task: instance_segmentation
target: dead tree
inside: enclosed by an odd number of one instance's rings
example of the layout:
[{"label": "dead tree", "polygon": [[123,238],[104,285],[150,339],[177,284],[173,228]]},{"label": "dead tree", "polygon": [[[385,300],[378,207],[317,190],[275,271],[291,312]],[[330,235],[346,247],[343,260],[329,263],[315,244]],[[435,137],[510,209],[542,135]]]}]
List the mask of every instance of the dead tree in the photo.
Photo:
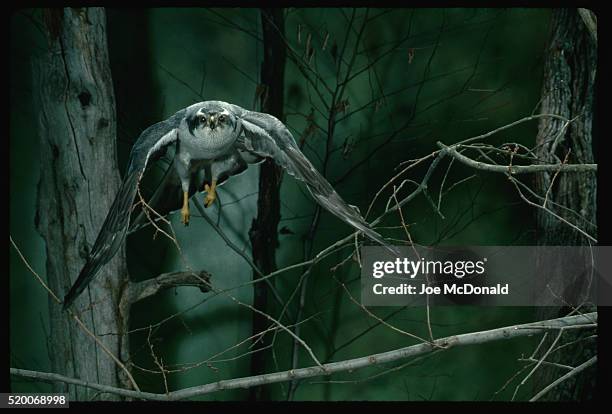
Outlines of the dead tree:
[{"label": "dead tree", "polygon": [[[282,170],[271,160],[266,160],[261,166],[260,170],[257,215],[253,221],[249,234],[252,246],[253,261],[259,270],[266,275],[276,269],[275,252],[278,242],[278,234],[277,229],[280,218],[280,187],[282,176]],[[285,47],[283,42],[284,28],[283,9],[265,9],[261,11],[264,51],[264,56],[261,68],[261,111],[271,114],[282,120],[284,103],[284,72],[286,57]],[[254,295],[253,306],[266,313],[267,303],[267,286],[261,282],[254,285]],[[264,351],[254,352],[251,362],[251,372],[254,375],[265,373],[265,356]],[[266,317],[258,313],[253,313],[252,328],[254,335],[265,330],[269,322]],[[255,400],[268,399],[263,393],[263,386],[251,389],[250,398]],[[264,348],[263,341],[259,341],[258,349]],[[253,277],[258,278],[259,274],[254,272]]]},{"label": "dead tree", "polygon": [[[536,144],[536,154],[543,163],[568,162],[574,164],[594,164],[593,143],[593,115],[597,58],[596,30],[593,31],[594,16],[587,10],[555,9],[552,13],[549,39],[546,52],[540,113],[555,114],[573,120],[568,126],[556,118],[541,118]],[[592,173],[562,174],[549,172],[536,175],[536,188],[540,194],[546,194],[548,208],[561,217],[575,222],[577,226],[591,234],[596,235],[596,209],[597,175]],[[544,210],[538,208],[537,217],[538,245],[553,245],[584,246],[585,264],[590,256],[588,249],[589,240]],[[592,397],[594,376],[582,375],[565,382],[547,395],[550,400],[571,400]],[[579,342],[576,346],[570,347],[561,353],[556,353],[558,360],[568,365],[583,361],[596,352],[595,345]],[[552,369],[544,371],[538,380],[538,389],[547,384],[560,375]],[[543,308],[540,313],[542,319],[562,313],[567,313],[569,309]],[[585,276],[572,282],[572,291],[581,292],[587,282]],[[553,268],[542,271],[554,272]],[[563,289],[560,285],[552,289]],[[587,20],[580,16],[585,13]],[[571,283],[563,281],[566,286]]]},{"label": "dead tree", "polygon": [[[594,163],[592,130],[593,126],[593,112],[597,58],[597,45],[577,12],[570,9],[558,9],[552,12],[551,33],[546,53],[541,106],[541,113],[555,114],[570,119],[576,119],[565,129],[561,120],[553,118],[541,118],[538,135],[536,140],[538,157],[547,163],[557,163],[567,158],[569,163],[584,164]],[[596,220],[596,174],[560,174],[556,178],[554,172],[536,175],[536,184],[544,193],[551,187],[548,198],[551,202],[555,202],[579,213],[585,222],[577,224],[586,230],[593,231]],[[584,237],[559,221],[549,214],[543,213],[538,215],[539,240],[542,245],[562,242],[566,245],[578,245],[585,244]],[[567,214],[566,210],[554,211],[563,217]]]},{"label": "dead tree", "polygon": [[[34,69],[36,87],[40,101],[40,128],[41,176],[38,188],[36,226],[46,243],[46,273],[50,289],[61,295],[67,291],[83,266],[107,212],[120,185],[120,178],[117,166],[115,104],[107,48],[105,11],[100,8],[64,8],[44,11],[49,50]],[[50,324],[50,351],[53,371],[83,380],[117,386],[127,386],[118,366],[55,301],[49,298]],[[119,315],[118,301],[127,279],[125,255],[123,248],[78,300],[73,308],[88,328],[111,353],[126,359],[128,350],[127,315]],[[70,392],[70,399],[90,399],[96,394],[93,390],[58,383],[56,391]],[[96,398],[117,399],[114,395],[104,394]]]}]

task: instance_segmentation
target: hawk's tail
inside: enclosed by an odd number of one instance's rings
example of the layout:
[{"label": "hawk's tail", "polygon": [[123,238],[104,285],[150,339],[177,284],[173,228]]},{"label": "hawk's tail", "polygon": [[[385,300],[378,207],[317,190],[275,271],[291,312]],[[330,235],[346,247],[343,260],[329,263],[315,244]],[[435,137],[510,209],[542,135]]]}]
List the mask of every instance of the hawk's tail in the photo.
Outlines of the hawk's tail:
[{"label": "hawk's tail", "polygon": [[138,172],[132,172],[126,176],[99,232],[88,258],[77,279],[74,283],[65,297],[63,303],[63,310],[67,309],[87,286],[105,264],[111,260],[121,246],[127,233],[130,215],[130,209],[136,193],[138,184]]}]

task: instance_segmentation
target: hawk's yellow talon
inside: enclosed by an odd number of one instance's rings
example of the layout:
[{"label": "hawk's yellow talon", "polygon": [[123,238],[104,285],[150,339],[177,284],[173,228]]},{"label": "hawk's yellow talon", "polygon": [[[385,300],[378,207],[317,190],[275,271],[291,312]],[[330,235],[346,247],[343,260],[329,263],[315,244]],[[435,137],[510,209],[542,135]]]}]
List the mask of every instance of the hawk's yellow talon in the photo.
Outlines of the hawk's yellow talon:
[{"label": "hawk's yellow talon", "polygon": [[189,209],[189,199],[188,192],[184,192],[183,196],[183,206],[181,210],[181,221],[186,227],[189,223],[190,214]]},{"label": "hawk's yellow talon", "polygon": [[211,187],[207,184],[205,184],[205,190],[207,193],[206,197],[204,199],[204,204],[206,208],[210,206],[216,199],[216,180],[214,180],[213,179]]},{"label": "hawk's yellow talon", "polygon": [[190,214],[188,209],[182,209],[181,212],[181,221],[186,227],[189,223]]}]

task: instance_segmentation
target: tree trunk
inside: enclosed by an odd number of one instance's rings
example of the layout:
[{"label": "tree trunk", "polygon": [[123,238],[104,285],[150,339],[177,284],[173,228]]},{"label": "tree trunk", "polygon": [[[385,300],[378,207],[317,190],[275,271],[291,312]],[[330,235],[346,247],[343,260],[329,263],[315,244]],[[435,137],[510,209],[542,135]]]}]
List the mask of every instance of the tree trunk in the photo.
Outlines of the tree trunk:
[{"label": "tree trunk", "polygon": [[[257,216],[253,221],[249,233],[252,246],[253,262],[265,275],[276,269],[275,252],[278,245],[278,236],[277,229],[280,218],[280,187],[282,176],[282,170],[271,160],[267,160],[261,165],[259,182],[258,211]],[[284,94],[284,73],[286,53],[282,38],[284,34],[284,24],[283,9],[263,9],[261,15],[263,35],[264,55],[261,70],[261,85],[263,92],[261,96],[261,110],[283,120]],[[262,283],[255,283],[253,305],[257,309],[267,312],[267,286]],[[255,375],[265,373],[265,355],[263,350],[252,354],[251,367],[251,374]],[[252,330],[254,334],[258,333],[266,329],[269,322],[266,317],[257,313],[253,313]],[[253,387],[249,396],[251,400],[265,400],[269,399],[264,387]],[[262,340],[258,342],[257,348],[260,349],[266,346],[266,341]],[[253,277],[258,278],[257,272],[253,272]]]},{"label": "tree trunk", "polygon": [[[592,136],[593,111],[597,57],[597,47],[585,25],[575,10],[567,9],[557,9],[552,12],[551,35],[546,53],[545,68],[542,96],[541,113],[560,115],[569,119],[577,117],[566,130],[562,131],[563,121],[551,118],[544,118],[540,123],[538,136],[535,143],[538,145],[537,154],[543,162],[556,163],[564,160],[567,154],[569,163],[594,163]],[[595,229],[593,225],[596,220],[596,175],[591,173],[582,174],[559,174],[549,195],[549,199],[579,213],[583,220],[578,221],[575,215],[571,216],[564,210],[549,206],[556,213],[574,223],[582,229],[594,235]],[[584,236],[545,212],[541,212],[538,216],[539,240],[544,246],[562,241],[564,245],[582,245],[587,243]],[[541,191],[546,192],[553,178],[554,173],[537,174],[536,184]]]},{"label": "tree trunk", "polygon": [[[105,11],[100,8],[67,8],[45,10],[45,19],[49,50],[34,69],[36,90],[40,93],[40,132],[41,174],[38,190],[36,226],[46,243],[46,266],[48,285],[61,296],[67,291],[83,266],[120,184],[120,178],[117,166],[115,104],[107,48]],[[113,361],[74,321],[55,301],[49,301],[52,368],[54,372],[83,380],[114,386],[127,386],[122,373]],[[112,353],[126,361],[128,352],[127,315],[119,315],[118,301],[127,280],[127,272],[124,249],[105,267],[76,302],[73,308],[87,326]],[[58,384],[56,391],[69,392],[72,400],[87,400],[92,398],[113,399],[118,398],[108,394],[97,395],[91,390]]]},{"label": "tree trunk", "polygon": [[[539,126],[536,154],[543,163],[559,163],[567,159],[568,163],[594,163],[592,130],[597,56],[597,45],[591,33],[575,9],[556,9],[552,12],[550,39],[546,50],[541,109],[541,113],[560,115],[568,119],[576,119],[564,130],[564,122],[558,119],[543,118]],[[543,173],[536,175],[536,188],[539,194],[548,194],[547,208],[576,225],[596,238],[596,204],[597,176],[592,173],[558,174]],[[542,209],[538,209],[537,216],[538,245],[555,245],[584,246],[585,263],[589,263],[588,239]],[[585,373],[565,382],[548,393],[546,397],[552,400],[586,399],[593,396],[593,375]],[[596,353],[596,345],[592,342],[580,343],[553,354],[560,363],[576,366]],[[540,389],[561,375],[561,371],[553,369],[542,369],[536,381],[536,388]],[[554,308],[540,308],[540,318],[547,319],[561,313],[567,313],[570,309]],[[573,281],[562,281],[565,286],[572,284],[573,293],[581,292],[586,283],[586,277]],[[577,212],[578,216],[555,206],[553,202]],[[573,334],[568,334],[563,338],[571,340]],[[561,286],[553,286],[554,291],[560,291]],[[554,269],[543,270],[554,273]]]}]

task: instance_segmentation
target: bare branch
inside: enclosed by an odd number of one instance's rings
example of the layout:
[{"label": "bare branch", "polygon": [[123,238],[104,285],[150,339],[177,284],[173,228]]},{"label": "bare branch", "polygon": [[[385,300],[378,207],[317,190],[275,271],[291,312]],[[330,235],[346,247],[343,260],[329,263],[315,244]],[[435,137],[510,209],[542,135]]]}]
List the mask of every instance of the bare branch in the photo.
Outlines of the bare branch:
[{"label": "bare branch", "polygon": [[[554,328],[558,329],[578,325],[589,327],[597,320],[597,312],[571,316],[519,325],[513,325],[495,329],[452,336],[436,340],[433,344],[422,343],[377,354],[315,366],[254,376],[220,381],[164,394],[141,392],[112,387],[100,384],[87,382],[57,374],[10,368],[10,374],[25,377],[56,382],[63,382],[82,386],[127,397],[161,401],[186,399],[223,390],[242,388],[249,388],[255,386],[289,381],[295,379],[314,377],[355,370],[361,368],[383,364],[427,354],[438,350],[461,346],[473,345],[539,334]],[[573,376],[591,365],[596,361],[595,357],[571,371]],[[569,372],[547,388],[549,389],[568,378],[570,373]],[[532,400],[539,398],[547,389],[535,396]]]},{"label": "bare branch", "polygon": [[204,271],[194,272],[187,271],[183,272],[175,272],[162,274],[154,278],[138,282],[130,282],[128,289],[129,299],[130,303],[134,303],[156,294],[163,290],[175,287],[184,286],[189,286],[198,287],[202,292],[206,292],[210,291],[210,273]]},{"label": "bare branch", "polygon": [[457,151],[457,145],[447,146],[438,141],[437,146],[446,150],[448,155],[464,164],[476,169],[492,172],[496,172],[512,174],[521,174],[541,172],[597,172],[597,164],[539,164],[522,166],[512,165],[505,166],[489,164],[473,160]]}]

